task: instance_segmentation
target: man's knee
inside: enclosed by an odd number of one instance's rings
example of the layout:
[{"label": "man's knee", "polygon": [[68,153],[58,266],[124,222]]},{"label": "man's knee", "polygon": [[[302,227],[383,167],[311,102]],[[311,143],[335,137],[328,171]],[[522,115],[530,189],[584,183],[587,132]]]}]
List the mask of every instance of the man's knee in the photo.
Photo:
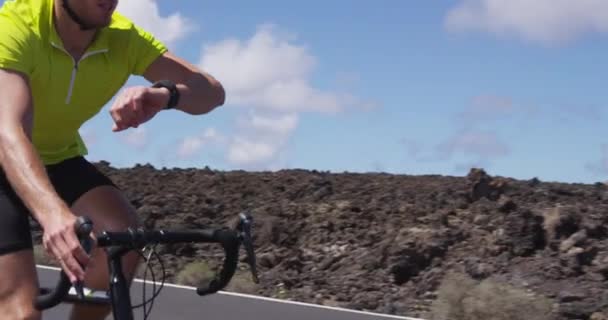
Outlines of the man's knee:
[{"label": "man's knee", "polygon": [[13,306],[7,305],[9,306],[0,307],[0,311],[2,315],[3,319],[27,320],[38,320],[42,319],[41,312],[32,307],[25,307]]},{"label": "man's knee", "polygon": [[37,284],[37,275],[35,271],[33,255],[31,250],[23,250],[18,252],[6,254],[0,256],[0,286],[0,314],[2,319],[41,319],[41,313],[35,309],[33,302],[38,291]]},{"label": "man's knee", "polygon": [[123,231],[128,227],[133,227],[139,224],[138,218],[135,209],[130,202],[122,192],[114,187],[110,186],[99,186],[83,194],[73,205],[72,209],[79,215],[84,214],[94,219],[96,231],[106,230],[113,231]]}]

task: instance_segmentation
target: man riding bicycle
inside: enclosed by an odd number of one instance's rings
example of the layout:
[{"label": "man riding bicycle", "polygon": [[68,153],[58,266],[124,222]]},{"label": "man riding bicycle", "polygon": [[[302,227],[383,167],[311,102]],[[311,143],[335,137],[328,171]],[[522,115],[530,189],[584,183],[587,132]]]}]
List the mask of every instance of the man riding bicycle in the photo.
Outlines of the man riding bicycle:
[{"label": "man riding bicycle", "polygon": [[[118,94],[110,110],[114,124],[112,131],[116,132],[137,127],[166,109],[174,109],[193,115],[205,114],[224,103],[225,93],[220,83],[213,77],[174,55],[158,40],[115,10],[118,0],[6,0],[0,11],[0,166],[0,314],[7,319],[40,319],[40,314],[34,307],[33,302],[38,292],[38,284],[29,225],[29,216],[39,222],[43,230],[43,244],[48,253],[58,261],[73,283],[81,279],[87,287],[103,290],[108,289],[108,271],[103,250],[94,250],[89,258],[72,230],[76,217],[85,214],[93,220],[96,230],[124,230],[139,223],[134,209],[119,188],[85,159],[87,148],[78,131],[81,125],[99,112],[122,87],[130,75],[141,75],[153,85],[132,87]],[[76,306],[72,310],[71,319],[103,319],[110,313],[108,307]],[[131,281],[139,262],[137,253],[133,252],[124,259],[125,276]]]}]

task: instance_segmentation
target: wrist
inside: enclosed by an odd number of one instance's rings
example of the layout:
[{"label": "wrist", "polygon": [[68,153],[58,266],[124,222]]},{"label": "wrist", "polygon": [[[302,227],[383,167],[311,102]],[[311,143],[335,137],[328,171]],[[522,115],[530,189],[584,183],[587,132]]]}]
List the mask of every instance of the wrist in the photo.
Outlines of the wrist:
[{"label": "wrist", "polygon": [[160,80],[155,82],[151,87],[154,88],[163,89],[163,93],[167,96],[167,99],[163,109],[171,109],[176,108],[179,102],[180,97],[180,93],[178,88],[176,84],[169,80]]},{"label": "wrist", "polygon": [[72,217],[74,215],[71,211],[67,206],[62,203],[56,203],[56,205],[44,208],[43,213],[38,215],[37,219],[42,227],[46,228],[47,225],[51,225],[58,221]]},{"label": "wrist", "polygon": [[169,89],[162,87],[157,87],[159,88],[152,87],[150,89],[152,93],[156,98],[159,101],[160,109],[161,110],[165,109],[168,105],[170,100],[170,96],[171,94]]}]

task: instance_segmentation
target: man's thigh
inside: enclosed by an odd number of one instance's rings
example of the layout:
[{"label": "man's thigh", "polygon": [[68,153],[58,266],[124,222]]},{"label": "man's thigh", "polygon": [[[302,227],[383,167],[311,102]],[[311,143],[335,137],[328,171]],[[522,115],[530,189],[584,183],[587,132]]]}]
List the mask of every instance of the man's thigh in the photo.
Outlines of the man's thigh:
[{"label": "man's thigh", "polygon": [[40,312],[36,311],[33,305],[34,300],[38,291],[38,281],[33,254],[31,249],[26,249],[0,255],[0,313],[2,319],[40,319]]},{"label": "man's thigh", "polygon": [[49,175],[60,196],[69,204],[75,214],[88,216],[93,220],[95,231],[106,230],[121,230],[136,223],[135,209],[120,189],[106,176],[91,163],[82,157],[76,157],[49,168]]},{"label": "man's thigh", "polygon": [[122,191],[113,186],[107,185],[98,186],[88,191],[75,201],[72,207],[73,211],[78,215],[85,215],[93,219],[95,232],[99,232],[103,230],[114,231],[123,231],[129,227],[133,227],[138,225],[138,219],[136,215],[135,209],[131,204]]}]

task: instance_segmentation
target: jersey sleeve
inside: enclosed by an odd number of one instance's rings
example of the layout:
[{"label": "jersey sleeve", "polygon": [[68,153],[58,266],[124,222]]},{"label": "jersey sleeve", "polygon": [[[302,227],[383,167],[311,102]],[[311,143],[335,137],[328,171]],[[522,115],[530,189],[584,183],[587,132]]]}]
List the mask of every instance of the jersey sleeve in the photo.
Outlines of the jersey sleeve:
[{"label": "jersey sleeve", "polygon": [[33,54],[32,40],[34,36],[32,32],[27,32],[24,27],[19,25],[15,22],[5,17],[0,16],[0,46],[0,68],[18,71],[30,76],[33,70],[34,64],[32,60]]},{"label": "jersey sleeve", "polygon": [[149,32],[138,26],[134,26],[132,30],[131,43],[130,41],[131,50],[132,74],[139,75],[143,75],[150,64],[157,58],[168,50],[164,43],[163,43]]}]

